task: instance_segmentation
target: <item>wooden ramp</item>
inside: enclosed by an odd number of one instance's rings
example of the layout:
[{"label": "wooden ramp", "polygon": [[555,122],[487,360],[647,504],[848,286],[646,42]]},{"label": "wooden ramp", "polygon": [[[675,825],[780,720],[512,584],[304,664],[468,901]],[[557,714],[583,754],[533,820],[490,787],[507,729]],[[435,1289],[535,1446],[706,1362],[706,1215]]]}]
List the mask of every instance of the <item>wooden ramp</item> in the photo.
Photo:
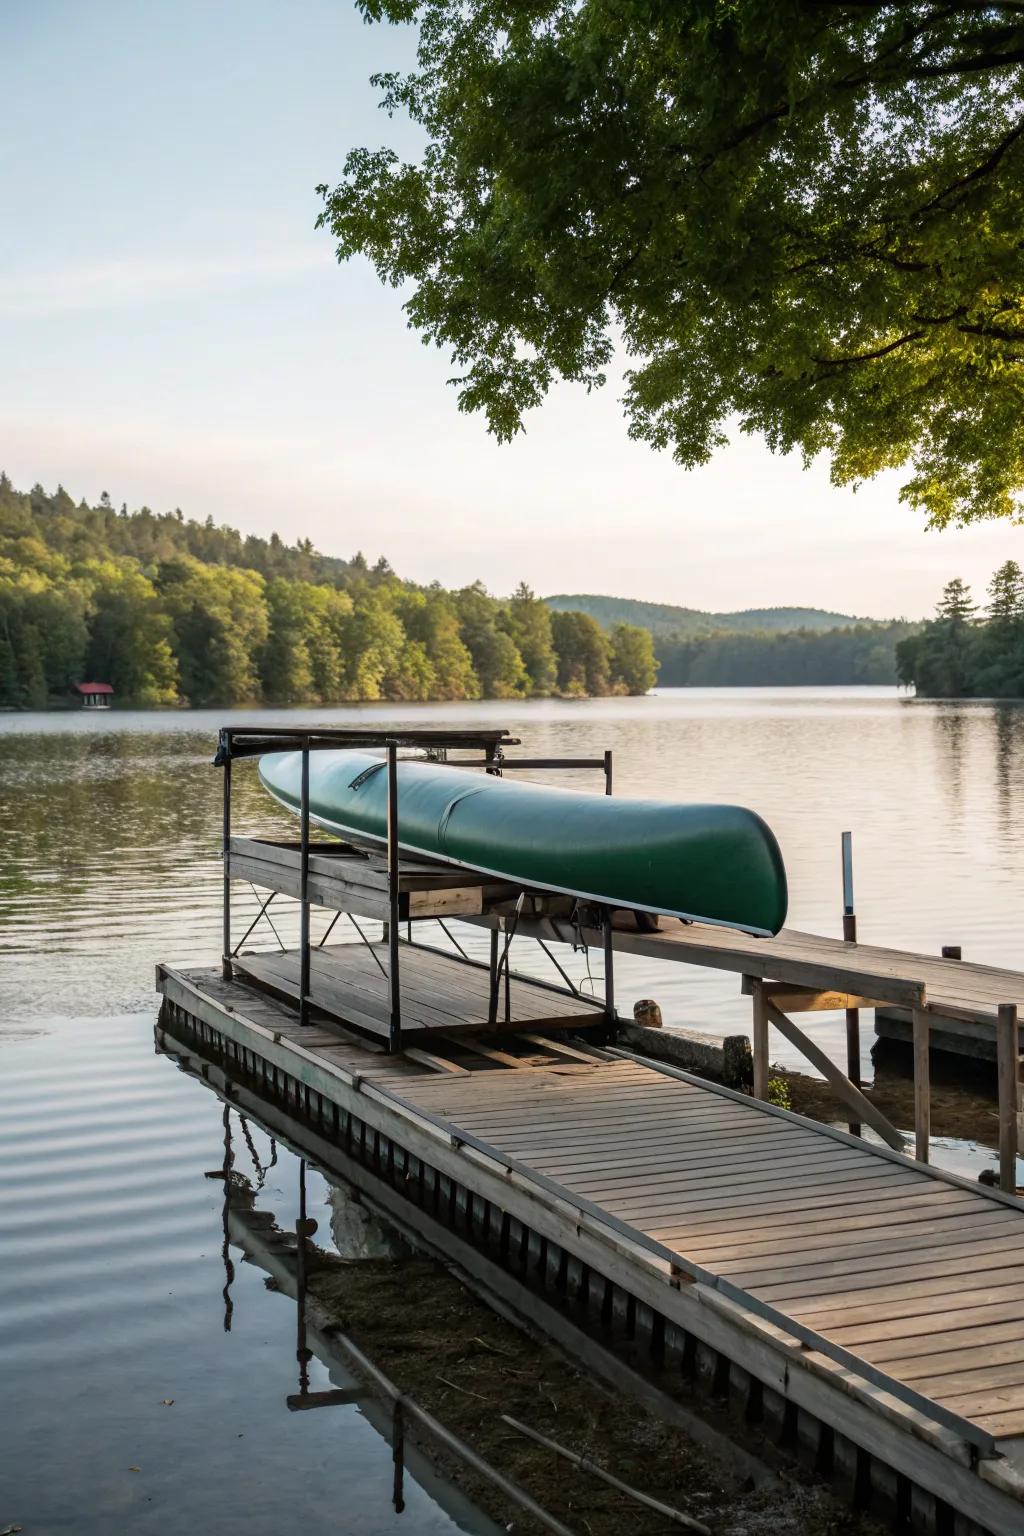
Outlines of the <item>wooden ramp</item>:
[{"label": "wooden ramp", "polygon": [[[402,942],[400,975],[402,1038],[497,1029],[580,1028],[604,1022],[604,1007],[587,999],[513,975],[509,981],[507,1017],[504,978],[499,989],[496,1020],[490,1021],[489,969],[440,952]],[[310,952],[310,996],[314,1006],[335,1019],[386,1039],[389,1032],[390,1010],[387,974],[387,943],[367,944],[355,942],[314,948]],[[300,960],[298,949],[280,953],[240,954],[232,962],[239,971],[278,995],[290,1000],[298,999]]]},{"label": "wooden ramp", "polygon": [[[1015,1004],[1024,1020],[1024,972],[822,936],[786,928],[773,938],[757,938],[727,929],[663,919],[658,932],[639,933],[630,915],[619,913],[614,920],[614,949],[659,960],[699,965],[821,993],[840,993],[833,1006],[845,1007],[844,997],[871,1006],[873,1000],[908,1008],[919,1007],[945,1018],[994,1025],[1000,1005]],[[603,936],[595,929],[575,930],[569,922],[554,918],[531,920],[528,914],[518,923],[518,932],[566,942],[580,940],[599,947]]]},{"label": "wooden ramp", "polygon": [[402,1098],[561,1187],[572,1201],[581,1201],[726,1281],[987,1431],[997,1440],[1024,1433],[1024,1207],[849,1138],[701,1083],[669,1076],[636,1061],[622,1060],[530,1071],[406,1079],[396,1090]]}]

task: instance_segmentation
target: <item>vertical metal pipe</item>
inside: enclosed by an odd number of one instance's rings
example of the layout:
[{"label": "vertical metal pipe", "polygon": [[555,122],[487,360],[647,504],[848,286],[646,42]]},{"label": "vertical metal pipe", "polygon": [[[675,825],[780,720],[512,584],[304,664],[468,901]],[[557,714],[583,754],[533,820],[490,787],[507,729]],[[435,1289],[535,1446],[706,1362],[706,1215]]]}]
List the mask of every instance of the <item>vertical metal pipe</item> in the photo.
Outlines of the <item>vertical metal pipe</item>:
[{"label": "vertical metal pipe", "polygon": [[1016,1168],[1018,1145],[1018,1118],[1020,1110],[1019,1035],[1017,1007],[1012,1004],[999,1005],[997,1019],[997,1062],[998,1068],[1000,1189],[1013,1194],[1016,1189]]},{"label": "vertical metal pipe", "polygon": [[308,1005],[310,990],[310,912],[308,892],[309,852],[309,788],[310,758],[308,737],[302,739],[300,810],[300,962],[299,1007],[299,1024],[305,1026],[308,1022]]},{"label": "vertical metal pipe", "polygon": [[614,976],[614,959],[612,917],[612,910],[605,906],[603,913],[604,985],[605,1009],[607,1016],[610,1038],[614,1040],[617,1032]]},{"label": "vertical metal pipe", "polygon": [[[852,832],[842,832],[843,932],[843,940],[848,943],[857,943],[857,924],[854,902],[852,852]],[[847,1053],[847,1074],[851,1082],[858,1088],[862,1086],[861,1071],[860,1016],[858,1009],[847,1009],[845,1013]],[[852,1134],[861,1134],[860,1122],[849,1122],[849,1129]]]},{"label": "vertical metal pipe", "polygon": [[489,972],[489,993],[488,1022],[493,1025],[497,1020],[497,1013],[499,989],[498,969],[499,957],[499,932],[496,926],[491,930],[490,939]]},{"label": "vertical metal pipe", "polygon": [[613,792],[613,755],[610,749],[604,752],[605,795],[611,796]]},{"label": "vertical metal pipe", "polygon": [[222,978],[231,981],[233,973],[231,955],[232,951],[231,928],[231,885],[230,862],[232,768],[230,735],[224,732],[222,736],[221,751],[225,753],[223,767],[222,855],[223,863],[223,930],[222,953]]},{"label": "vertical metal pipe", "polygon": [[389,1041],[391,1050],[399,1049],[401,1030],[401,1012],[399,958],[399,898],[400,892],[397,751],[395,743],[388,743],[386,748],[387,758],[387,861],[389,916],[387,941],[388,947]]}]

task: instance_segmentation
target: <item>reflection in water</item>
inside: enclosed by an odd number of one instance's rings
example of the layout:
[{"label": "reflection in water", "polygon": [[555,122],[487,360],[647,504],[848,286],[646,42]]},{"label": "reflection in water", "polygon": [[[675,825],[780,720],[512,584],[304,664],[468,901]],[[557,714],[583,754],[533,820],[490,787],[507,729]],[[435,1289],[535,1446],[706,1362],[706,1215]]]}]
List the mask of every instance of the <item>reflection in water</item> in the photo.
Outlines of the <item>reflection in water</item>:
[{"label": "reflection in water", "polygon": [[[243,1129],[233,1108],[226,1122],[215,1097],[153,1057],[152,1015],[48,1021],[48,1036],[13,1040],[0,1034],[0,1427],[0,1527],[12,1522],[39,1536],[74,1530],[78,1536],[193,1536],[198,1532],[332,1536],[342,1529],[368,1536],[455,1536],[455,1531],[492,1530],[463,1500],[408,1466],[402,1516],[394,1512],[390,1417],[372,1423],[361,1402],[322,1413],[292,1413],[286,1399],[299,1391],[294,1314],[251,1257],[262,1228],[294,1225],[299,1208],[298,1161],[251,1122]],[[306,1171],[305,1212],[330,1242],[331,1191],[319,1174]],[[313,1353],[306,1369],[311,1393],[354,1385]]]}]

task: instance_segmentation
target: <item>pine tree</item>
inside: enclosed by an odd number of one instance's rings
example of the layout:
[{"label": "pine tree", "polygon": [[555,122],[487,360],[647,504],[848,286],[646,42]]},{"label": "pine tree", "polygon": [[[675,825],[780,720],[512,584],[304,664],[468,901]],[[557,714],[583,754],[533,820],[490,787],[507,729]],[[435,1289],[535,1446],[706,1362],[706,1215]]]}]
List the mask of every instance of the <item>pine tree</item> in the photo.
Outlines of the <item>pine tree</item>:
[{"label": "pine tree", "polygon": [[991,622],[996,625],[1013,625],[1024,621],[1024,574],[1016,561],[1008,560],[994,573],[988,588],[989,598],[988,615]]}]

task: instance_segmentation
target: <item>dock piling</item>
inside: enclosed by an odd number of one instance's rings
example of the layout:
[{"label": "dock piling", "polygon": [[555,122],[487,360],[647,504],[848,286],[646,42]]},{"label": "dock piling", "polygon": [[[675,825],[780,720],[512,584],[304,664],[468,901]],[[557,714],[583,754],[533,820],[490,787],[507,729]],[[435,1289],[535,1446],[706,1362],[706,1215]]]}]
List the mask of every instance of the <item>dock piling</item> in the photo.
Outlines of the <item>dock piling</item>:
[{"label": "dock piling", "polygon": [[1016,1189],[1016,1171],[1021,1103],[1019,1051],[1018,1011],[1015,1004],[1004,1004],[999,1006],[997,1018],[997,1059],[998,1077],[1000,1189],[1012,1195]]},{"label": "dock piling", "polygon": [[929,1013],[923,1003],[919,1006],[915,1006],[912,1013],[914,1072],[915,1142],[915,1156],[918,1161],[928,1164],[930,1143],[930,1022]]}]

